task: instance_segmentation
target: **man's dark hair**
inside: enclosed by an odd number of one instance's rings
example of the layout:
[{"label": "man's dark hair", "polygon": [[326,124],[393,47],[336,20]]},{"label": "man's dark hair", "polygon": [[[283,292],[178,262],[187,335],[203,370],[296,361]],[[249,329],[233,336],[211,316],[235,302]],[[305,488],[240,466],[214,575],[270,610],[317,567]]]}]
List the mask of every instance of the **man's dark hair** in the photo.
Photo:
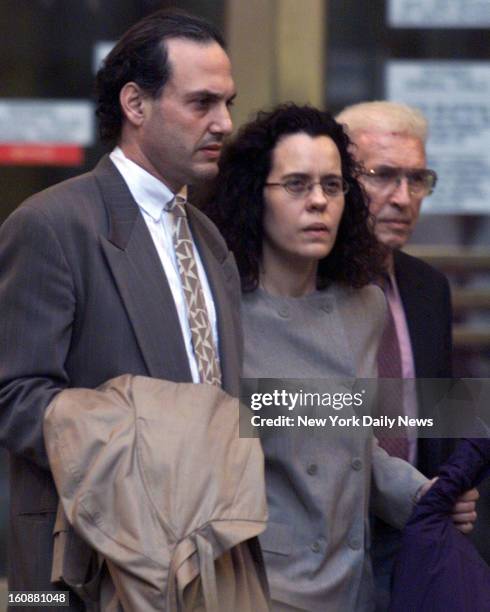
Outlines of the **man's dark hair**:
[{"label": "man's dark hair", "polygon": [[345,205],[335,244],[330,254],[319,262],[317,286],[324,289],[330,281],[338,281],[353,287],[362,287],[382,274],[384,253],[373,232],[373,220],[369,212],[365,194],[357,180],[361,170],[349,151],[351,143],[342,126],[335,121],[330,113],[321,111],[310,106],[298,106],[294,104],[284,104],[269,112],[259,112],[255,120],[242,127],[235,138],[225,149],[220,161],[220,171],[202,208],[218,227],[235,256],[241,277],[243,291],[251,291],[257,287],[259,278],[259,266],[262,254],[264,202],[263,189],[271,168],[273,151],[279,140],[286,136],[298,133],[305,133],[312,137],[326,135],[334,141],[340,154],[342,175],[350,186],[345,198]]},{"label": "man's dark hair", "polygon": [[125,84],[132,81],[139,85],[151,98],[157,98],[171,75],[171,67],[169,63],[165,40],[172,38],[183,38],[205,44],[213,41],[225,48],[224,40],[218,30],[206,21],[181,11],[171,10],[160,10],[149,15],[138,22],[125,33],[108,55],[96,76],[95,86],[96,100],[96,113],[99,123],[99,130],[102,140],[115,142],[119,138],[123,122],[123,116],[119,100],[120,91]]}]

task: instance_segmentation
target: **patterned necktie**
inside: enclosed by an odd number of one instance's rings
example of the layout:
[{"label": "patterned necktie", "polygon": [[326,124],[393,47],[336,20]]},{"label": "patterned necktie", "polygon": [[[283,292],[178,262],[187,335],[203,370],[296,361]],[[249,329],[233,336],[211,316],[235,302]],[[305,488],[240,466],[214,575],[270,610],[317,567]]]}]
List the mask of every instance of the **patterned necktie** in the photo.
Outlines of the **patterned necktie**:
[{"label": "patterned necktie", "polygon": [[183,198],[177,195],[167,207],[174,217],[173,232],[173,242],[183,291],[185,298],[193,348],[198,368],[200,382],[221,386],[221,372],[220,367],[202,287],[198,273],[194,251],[194,247],[189,227]]},{"label": "patterned necktie", "polygon": [[[378,367],[378,378],[395,379],[387,381],[380,386],[378,401],[378,416],[382,415],[397,419],[398,415],[403,413],[400,409],[403,405],[403,392],[402,369],[400,348],[394,319],[389,302],[387,302],[387,319],[377,355]],[[409,447],[406,432],[398,437],[384,437],[381,429],[377,434],[379,445],[391,455],[407,460],[409,456]],[[388,279],[384,286],[385,293],[388,289]]]}]

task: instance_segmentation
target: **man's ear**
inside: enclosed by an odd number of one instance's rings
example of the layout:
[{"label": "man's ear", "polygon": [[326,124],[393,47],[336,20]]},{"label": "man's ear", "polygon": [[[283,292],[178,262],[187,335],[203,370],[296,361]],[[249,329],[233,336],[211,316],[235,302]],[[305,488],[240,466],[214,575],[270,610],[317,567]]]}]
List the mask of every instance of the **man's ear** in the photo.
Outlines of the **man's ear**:
[{"label": "man's ear", "polygon": [[139,127],[144,121],[148,112],[148,96],[136,83],[131,81],[125,84],[122,88],[120,92],[119,98],[122,111],[125,117],[130,123],[136,127]]}]

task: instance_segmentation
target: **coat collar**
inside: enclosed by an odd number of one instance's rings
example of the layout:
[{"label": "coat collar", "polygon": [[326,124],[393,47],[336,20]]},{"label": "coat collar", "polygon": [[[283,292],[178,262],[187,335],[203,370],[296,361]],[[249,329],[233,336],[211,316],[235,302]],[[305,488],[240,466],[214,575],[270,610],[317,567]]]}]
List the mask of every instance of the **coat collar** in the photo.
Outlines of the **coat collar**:
[{"label": "coat collar", "polygon": [[[138,207],[120,174],[108,156],[104,156],[94,171],[108,216],[109,226],[107,236],[100,236],[102,248],[127,311],[150,376],[181,382],[192,380],[179,320],[171,290],[150,234]],[[189,205],[188,210],[189,223],[209,281],[217,313],[224,386],[228,388],[232,375],[224,357],[232,348],[229,344],[233,315],[230,311],[227,285],[232,279],[232,268],[223,265],[229,254],[226,248],[218,242],[202,219],[202,214]]]},{"label": "coat collar", "polygon": [[100,235],[101,246],[127,312],[148,371],[151,376],[182,382],[191,380],[191,375],[177,313],[171,291],[149,232],[143,218],[122,177],[106,155],[99,163],[94,172],[108,216],[109,228],[107,235]]},{"label": "coat collar", "polygon": [[[427,291],[426,285],[421,278],[419,274],[413,272],[412,257],[401,251],[395,251],[393,255],[394,257],[394,270],[395,276],[400,292],[403,296],[404,301],[409,301],[418,300],[421,294],[429,300],[431,299],[430,291]],[[411,292],[416,291],[416,295],[412,297]]]},{"label": "coat collar", "polygon": [[430,370],[429,362],[432,349],[429,345],[433,327],[433,306],[432,285],[424,281],[414,264],[414,258],[402,252],[395,252],[395,275],[408,327],[414,361],[416,376],[420,377]]}]

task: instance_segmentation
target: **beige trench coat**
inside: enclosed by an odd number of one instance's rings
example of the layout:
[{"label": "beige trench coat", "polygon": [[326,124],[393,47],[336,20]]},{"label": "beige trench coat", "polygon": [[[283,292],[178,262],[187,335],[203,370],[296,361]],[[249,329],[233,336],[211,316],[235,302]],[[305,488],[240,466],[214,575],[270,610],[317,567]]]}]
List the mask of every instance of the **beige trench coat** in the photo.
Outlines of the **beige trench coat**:
[{"label": "beige trench coat", "polygon": [[[48,407],[44,424],[47,452],[62,506],[70,524],[85,543],[98,553],[98,568],[103,560],[107,569],[101,585],[96,578],[84,587],[86,548],[73,532],[63,534],[61,513],[57,522],[58,540],[55,550],[54,579],[63,578],[88,601],[92,596],[95,609],[112,609],[156,611],[196,609],[259,612],[268,609],[265,575],[256,536],[264,530],[267,517],[262,453],[259,440],[238,438],[238,402],[220,389],[207,385],[177,383],[137,376],[126,375],[111,380],[97,390],[71,389],[61,392]],[[80,576],[59,575],[73,572],[74,567]],[[70,554],[79,555],[78,560],[69,559]]]}]

